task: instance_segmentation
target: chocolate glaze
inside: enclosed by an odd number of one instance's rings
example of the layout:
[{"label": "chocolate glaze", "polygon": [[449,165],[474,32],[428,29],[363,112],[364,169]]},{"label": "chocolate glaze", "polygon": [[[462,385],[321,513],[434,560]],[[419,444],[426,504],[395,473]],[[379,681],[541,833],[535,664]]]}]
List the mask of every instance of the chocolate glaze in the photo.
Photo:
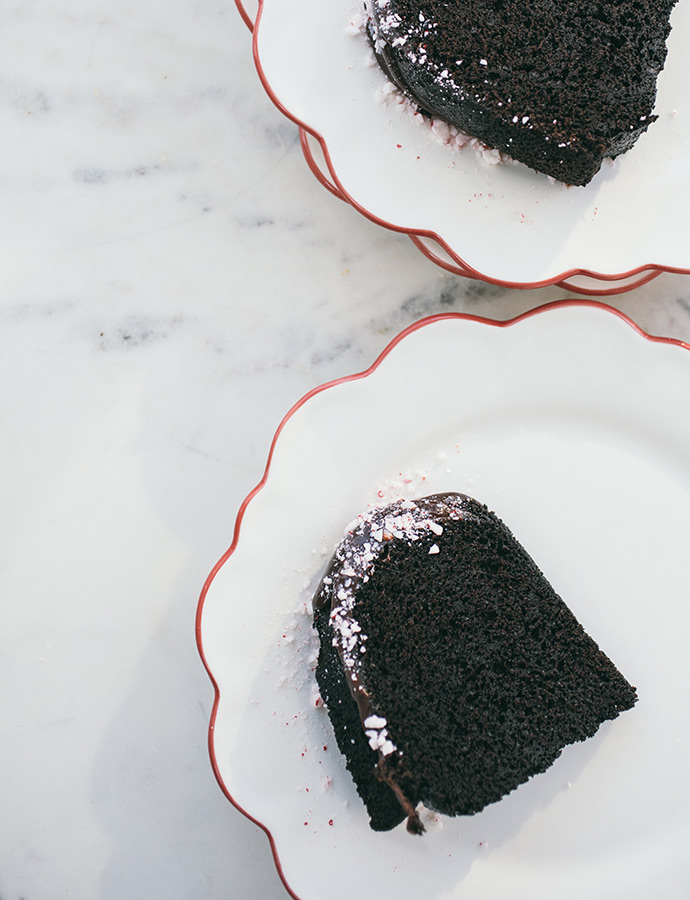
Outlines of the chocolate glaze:
[{"label": "chocolate glaze", "polygon": [[[315,611],[330,607],[331,616],[343,601],[339,597],[343,592],[353,597],[363,579],[369,576],[386,554],[385,545],[395,537],[385,532],[386,519],[401,512],[400,502],[373,509],[343,540],[334,554],[314,596],[313,607]],[[412,507],[408,510],[416,522],[419,529],[425,528],[424,523],[430,521],[440,524],[452,519],[459,519],[468,514],[463,508],[471,499],[467,495],[455,492],[448,492],[431,495],[419,500],[405,501]],[[425,830],[414,806],[396,781],[386,758],[379,748],[376,770],[377,777],[391,789],[407,816],[407,830],[414,834],[422,834]],[[378,712],[372,707],[369,693],[351,664],[346,658],[340,646],[336,645],[346,682],[358,709],[363,730],[367,719]],[[348,561],[343,559],[344,552],[350,548],[361,551],[372,544],[378,545],[378,552],[365,571],[352,575]],[[380,530],[384,531],[381,542],[373,535]]]}]

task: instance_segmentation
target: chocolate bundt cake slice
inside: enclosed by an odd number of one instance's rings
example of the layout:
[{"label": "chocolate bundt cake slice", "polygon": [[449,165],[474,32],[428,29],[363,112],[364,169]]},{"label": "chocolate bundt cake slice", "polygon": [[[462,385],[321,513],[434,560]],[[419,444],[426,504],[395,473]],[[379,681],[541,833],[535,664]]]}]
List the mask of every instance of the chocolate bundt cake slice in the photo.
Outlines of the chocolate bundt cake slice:
[{"label": "chocolate bundt cake slice", "polygon": [[482,504],[461,494],[443,494],[377,508],[357,519],[339,546],[314,598],[315,624],[321,641],[316,676],[341,751],[366,807],[374,830],[389,830],[407,818],[408,831],[422,832],[418,804],[450,816],[475,814],[552,764],[566,745],[591,737],[603,723],[636,704],[636,692],[584,630],[504,524]]},{"label": "chocolate bundt cake slice", "polygon": [[368,17],[367,27],[377,58],[391,81],[413,99],[426,114],[440,118],[536,170],[571,185],[586,185],[599,169],[604,157],[615,157],[628,150],[655,119],[656,80],[666,60],[670,13],[676,0],[600,0],[584,3],[579,0],[386,0],[365,0]]}]

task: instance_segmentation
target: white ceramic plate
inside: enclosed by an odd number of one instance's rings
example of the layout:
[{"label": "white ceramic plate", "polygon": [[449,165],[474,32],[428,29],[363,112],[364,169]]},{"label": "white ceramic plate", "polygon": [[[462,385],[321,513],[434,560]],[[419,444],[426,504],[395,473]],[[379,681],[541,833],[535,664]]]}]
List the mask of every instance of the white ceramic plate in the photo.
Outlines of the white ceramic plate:
[{"label": "white ceramic plate", "polygon": [[[378,68],[369,64],[372,54],[364,37],[346,34],[346,26],[359,5],[356,0],[294,0],[290,3],[262,0],[254,33],[254,55],[263,84],[275,103],[311,137],[305,144],[314,172],[370,219],[418,237],[418,247],[445,267],[502,284],[521,287],[597,278],[602,292],[626,289],[659,270],[690,271],[690,229],[686,212],[690,202],[690,65],[684,48],[690,29],[690,8],[680,1],[674,9],[667,64],[658,81],[657,120],[632,150],[611,164],[607,163],[586,188],[568,188],[517,164],[490,166],[471,148],[458,151],[440,143],[401,107],[377,103],[376,94],[386,79]],[[601,284],[601,278],[615,279],[616,285]],[[253,18],[237,2],[248,23]]]},{"label": "white ceramic plate", "polygon": [[[268,831],[283,881],[299,900],[374,898],[378,900],[538,900],[685,899],[690,878],[690,782],[686,776],[689,739],[687,553],[690,536],[690,418],[685,413],[690,395],[690,347],[646,338],[618,313],[596,304],[564,302],[502,326],[456,314],[424,320],[396,339],[368,371],[315,390],[287,413],[274,440],[264,478],[239,511],[233,545],[208,578],[199,606],[197,632],[200,650],[217,690],[210,736],[211,757],[219,782],[232,801]],[[465,491],[487,503],[507,522],[587,629],[639,691],[639,704],[583,744],[567,748],[551,769],[476,816],[444,821],[419,840],[402,829],[375,835],[335,745],[326,711],[315,704],[313,669],[316,646],[306,605],[346,524],[371,502],[398,495],[417,496],[443,490]]]}]

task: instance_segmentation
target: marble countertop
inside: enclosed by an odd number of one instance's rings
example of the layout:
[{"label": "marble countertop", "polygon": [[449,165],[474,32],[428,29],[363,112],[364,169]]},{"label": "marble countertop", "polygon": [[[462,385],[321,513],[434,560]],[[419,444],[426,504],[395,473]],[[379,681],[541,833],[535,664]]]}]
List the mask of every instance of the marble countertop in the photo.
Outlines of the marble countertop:
[{"label": "marble countertop", "polygon": [[[4,6],[0,106],[3,140],[0,168],[0,407],[2,426],[2,582],[0,765],[0,897],[7,900],[61,897],[140,900],[285,899],[264,834],[229,804],[213,780],[205,737],[213,695],[194,643],[194,619],[198,593],[210,569],[229,544],[238,506],[261,476],[273,431],[288,408],[314,385],[365,368],[401,329],[428,313],[462,311],[502,320],[568,294],[558,287],[520,292],[465,280],[434,267],[405,237],[380,229],[322,189],[303,161],[296,128],[268,101],[253,68],[249,33],[230,1],[87,4],[8,1]],[[609,300],[648,332],[690,341],[690,279],[664,274],[642,288]]]}]

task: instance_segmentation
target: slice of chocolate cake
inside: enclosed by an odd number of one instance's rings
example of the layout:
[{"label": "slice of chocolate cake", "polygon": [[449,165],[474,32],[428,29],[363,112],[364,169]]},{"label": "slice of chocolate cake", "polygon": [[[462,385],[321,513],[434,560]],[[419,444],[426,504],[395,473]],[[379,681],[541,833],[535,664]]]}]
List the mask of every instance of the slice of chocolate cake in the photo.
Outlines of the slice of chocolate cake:
[{"label": "slice of chocolate cake", "polygon": [[408,831],[424,831],[417,810],[419,804],[448,816],[472,814],[495,802],[535,774],[545,771],[568,744],[591,737],[603,722],[634,706],[637,694],[582,627],[505,525],[484,506],[462,494],[444,494],[377,508],[359,518],[338,547],[314,599],[315,624],[321,640],[316,677],[340,747],[375,830],[389,830],[407,818]]},{"label": "slice of chocolate cake", "polygon": [[599,169],[604,157],[615,157],[629,149],[654,120],[657,76],[665,64],[669,19],[675,0],[597,0],[588,4],[577,0],[380,0],[365,0],[368,16],[367,28],[378,59],[391,81],[416,102],[424,113],[441,119],[536,170],[571,185],[586,185]]}]

